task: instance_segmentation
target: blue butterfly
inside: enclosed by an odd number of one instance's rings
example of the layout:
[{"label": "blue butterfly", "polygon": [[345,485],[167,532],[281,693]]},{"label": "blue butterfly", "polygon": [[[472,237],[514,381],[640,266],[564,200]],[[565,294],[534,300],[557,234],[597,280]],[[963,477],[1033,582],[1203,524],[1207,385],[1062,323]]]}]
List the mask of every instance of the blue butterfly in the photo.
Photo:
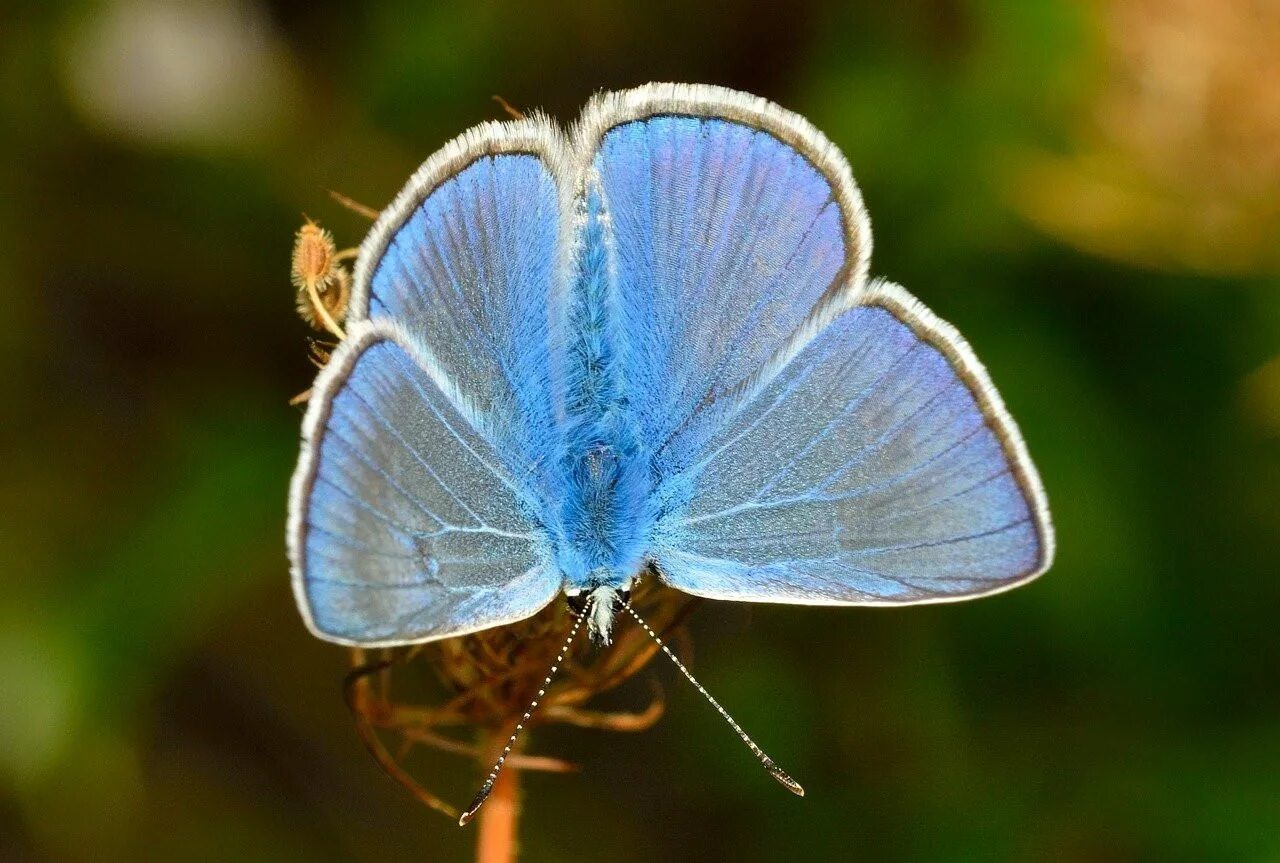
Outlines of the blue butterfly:
[{"label": "blue butterfly", "polygon": [[[959,334],[898,285],[867,278],[872,235],[859,191],[840,152],[806,120],[761,99],[716,87],[660,84],[596,97],[567,134],[545,117],[476,126],[445,146],[418,170],[365,239],[355,269],[347,336],[316,380],[291,491],[288,541],[296,601],[309,628],[322,639],[366,647],[403,645],[456,636],[529,618],[563,592],[577,616],[567,647],[583,622],[596,641],[607,642],[616,613],[629,612],[628,591],[645,571],[678,590],[713,599],[835,605],[894,605],[961,600],[1003,591],[1034,579],[1052,562],[1054,539],[1044,491],[1018,431],[984,369]],[[801,791],[730,721],[776,778]]]}]

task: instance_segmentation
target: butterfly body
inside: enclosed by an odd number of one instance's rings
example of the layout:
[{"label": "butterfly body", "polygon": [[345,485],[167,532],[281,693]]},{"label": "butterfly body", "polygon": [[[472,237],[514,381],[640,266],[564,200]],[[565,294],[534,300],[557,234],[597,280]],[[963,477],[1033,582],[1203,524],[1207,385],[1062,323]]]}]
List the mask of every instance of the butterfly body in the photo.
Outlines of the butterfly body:
[{"label": "butterfly body", "polygon": [[653,520],[649,458],[627,394],[625,336],[618,325],[613,292],[605,214],[599,194],[590,194],[584,204],[574,251],[576,259],[566,350],[562,432],[559,521],[552,524],[556,541],[555,566],[563,577],[565,590],[576,593],[604,586],[625,590],[642,568]]},{"label": "butterfly body", "polygon": [[1008,589],[1040,575],[1053,559],[1053,534],[1043,490],[1019,433],[985,371],[961,336],[900,287],[866,277],[872,236],[859,194],[840,152],[805,120],[756,98],[708,86],[654,85],[595,99],[568,135],[543,118],[477,127],[429,159],[375,225],[356,263],[346,338],[317,380],[290,497],[289,547],[298,605],[314,633],[340,643],[385,647],[453,636],[529,617],[560,594],[588,598],[589,628],[604,640],[624,592],[650,568],[669,586],[708,598],[814,604],[892,605],[965,599]]}]

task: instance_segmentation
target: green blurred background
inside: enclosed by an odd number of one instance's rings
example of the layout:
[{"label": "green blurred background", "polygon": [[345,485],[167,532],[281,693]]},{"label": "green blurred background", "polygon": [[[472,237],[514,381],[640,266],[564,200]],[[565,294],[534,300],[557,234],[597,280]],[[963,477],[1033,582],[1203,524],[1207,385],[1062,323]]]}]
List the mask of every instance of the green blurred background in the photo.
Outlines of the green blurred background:
[{"label": "green blurred background", "polygon": [[[305,211],[355,245],[368,225],[326,198],[325,186],[380,207],[431,151],[469,125],[501,115],[490,94],[570,120],[593,91],[665,79],[714,83],[752,91],[806,115],[847,153],[876,226],[873,272],[899,280],[966,334],[1000,386],[1042,472],[1059,530],[1058,564],[1033,586],[977,603],[891,611],[704,604],[694,621],[697,672],[810,794],[803,802],[779,791],[690,688],[670,682],[669,716],[635,738],[581,730],[539,732],[534,748],[582,761],[581,775],[529,777],[522,833],[525,860],[1280,861],[1280,506],[1280,3],[1255,0],[792,2],[465,2],[237,0],[7,3],[0,12],[0,436],[5,464],[0,485],[0,860],[466,860],[474,837],[412,801],[361,749],[338,691],[346,653],[309,637],[292,605],[282,540],[286,487],[296,453],[300,411],[286,404],[312,377],[287,271],[291,237]],[[475,789],[476,767],[439,754],[414,766],[423,782],[461,804]]]}]

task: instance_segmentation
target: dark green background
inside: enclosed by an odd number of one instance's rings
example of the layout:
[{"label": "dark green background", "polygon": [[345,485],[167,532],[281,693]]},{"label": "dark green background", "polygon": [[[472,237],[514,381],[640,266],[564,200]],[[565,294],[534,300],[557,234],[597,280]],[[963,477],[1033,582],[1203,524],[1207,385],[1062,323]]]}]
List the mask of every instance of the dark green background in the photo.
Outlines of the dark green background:
[{"label": "dark green background", "polygon": [[[285,499],[301,414],[285,404],[312,376],[287,274],[290,239],[305,210],[354,245],[367,225],[326,199],[325,186],[380,207],[432,150],[473,123],[500,116],[490,94],[570,120],[593,91],[663,79],[715,83],[752,91],[806,115],[847,153],[876,227],[872,272],[900,281],[965,333],[999,385],[1042,473],[1058,528],[1058,563],[1035,585],[977,603],[896,610],[704,605],[695,619],[696,672],[771,754],[807,786],[804,801],[780,791],[690,688],[670,682],[669,717],[636,738],[579,730],[541,734],[533,746],[583,762],[581,775],[530,778],[522,831],[525,860],[1280,861],[1280,559],[1278,375],[1257,374],[1280,350],[1280,279],[1266,262],[1234,267],[1232,276],[1154,255],[1096,257],[1039,228],[1025,201],[1024,160],[1099,145],[1090,108],[1108,84],[1106,21],[1088,6],[1065,2],[822,3],[546,3],[276,2],[240,7],[211,0],[199,5],[198,39],[172,47],[156,2],[7,4],[0,30],[0,509],[0,860],[466,860],[475,835],[420,807],[381,774],[359,745],[337,690],[346,653],[309,637],[292,604],[282,541]],[[211,61],[221,103],[197,89],[157,108],[149,102],[155,71]],[[424,782],[460,804],[479,779],[474,765],[440,754],[414,763]],[[1153,62],[1180,69],[1177,44]],[[1268,174],[1257,194],[1280,196]]]}]

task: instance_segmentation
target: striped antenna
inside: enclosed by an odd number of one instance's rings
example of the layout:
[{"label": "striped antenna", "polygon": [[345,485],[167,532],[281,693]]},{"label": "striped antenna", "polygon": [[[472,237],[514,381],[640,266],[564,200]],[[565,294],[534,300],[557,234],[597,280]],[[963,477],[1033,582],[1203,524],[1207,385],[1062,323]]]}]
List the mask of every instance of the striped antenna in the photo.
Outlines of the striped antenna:
[{"label": "striped antenna", "polygon": [[558,671],[579,631],[584,619],[584,613],[574,611],[575,621],[558,654],[554,660],[541,687],[518,723],[479,791],[468,807],[459,818],[459,826],[464,826],[473,819],[476,814],[490,796],[499,773],[503,767],[517,739],[530,719]]},{"label": "striped antenna", "polygon": [[802,797],[805,793],[803,787],[784,771],[753,741],[733,718],[698,681],[674,653],[640,616],[627,601],[623,601],[622,605],[674,664],[683,675],[707,700],[725,720],[762,764],[772,777],[794,794]]}]

